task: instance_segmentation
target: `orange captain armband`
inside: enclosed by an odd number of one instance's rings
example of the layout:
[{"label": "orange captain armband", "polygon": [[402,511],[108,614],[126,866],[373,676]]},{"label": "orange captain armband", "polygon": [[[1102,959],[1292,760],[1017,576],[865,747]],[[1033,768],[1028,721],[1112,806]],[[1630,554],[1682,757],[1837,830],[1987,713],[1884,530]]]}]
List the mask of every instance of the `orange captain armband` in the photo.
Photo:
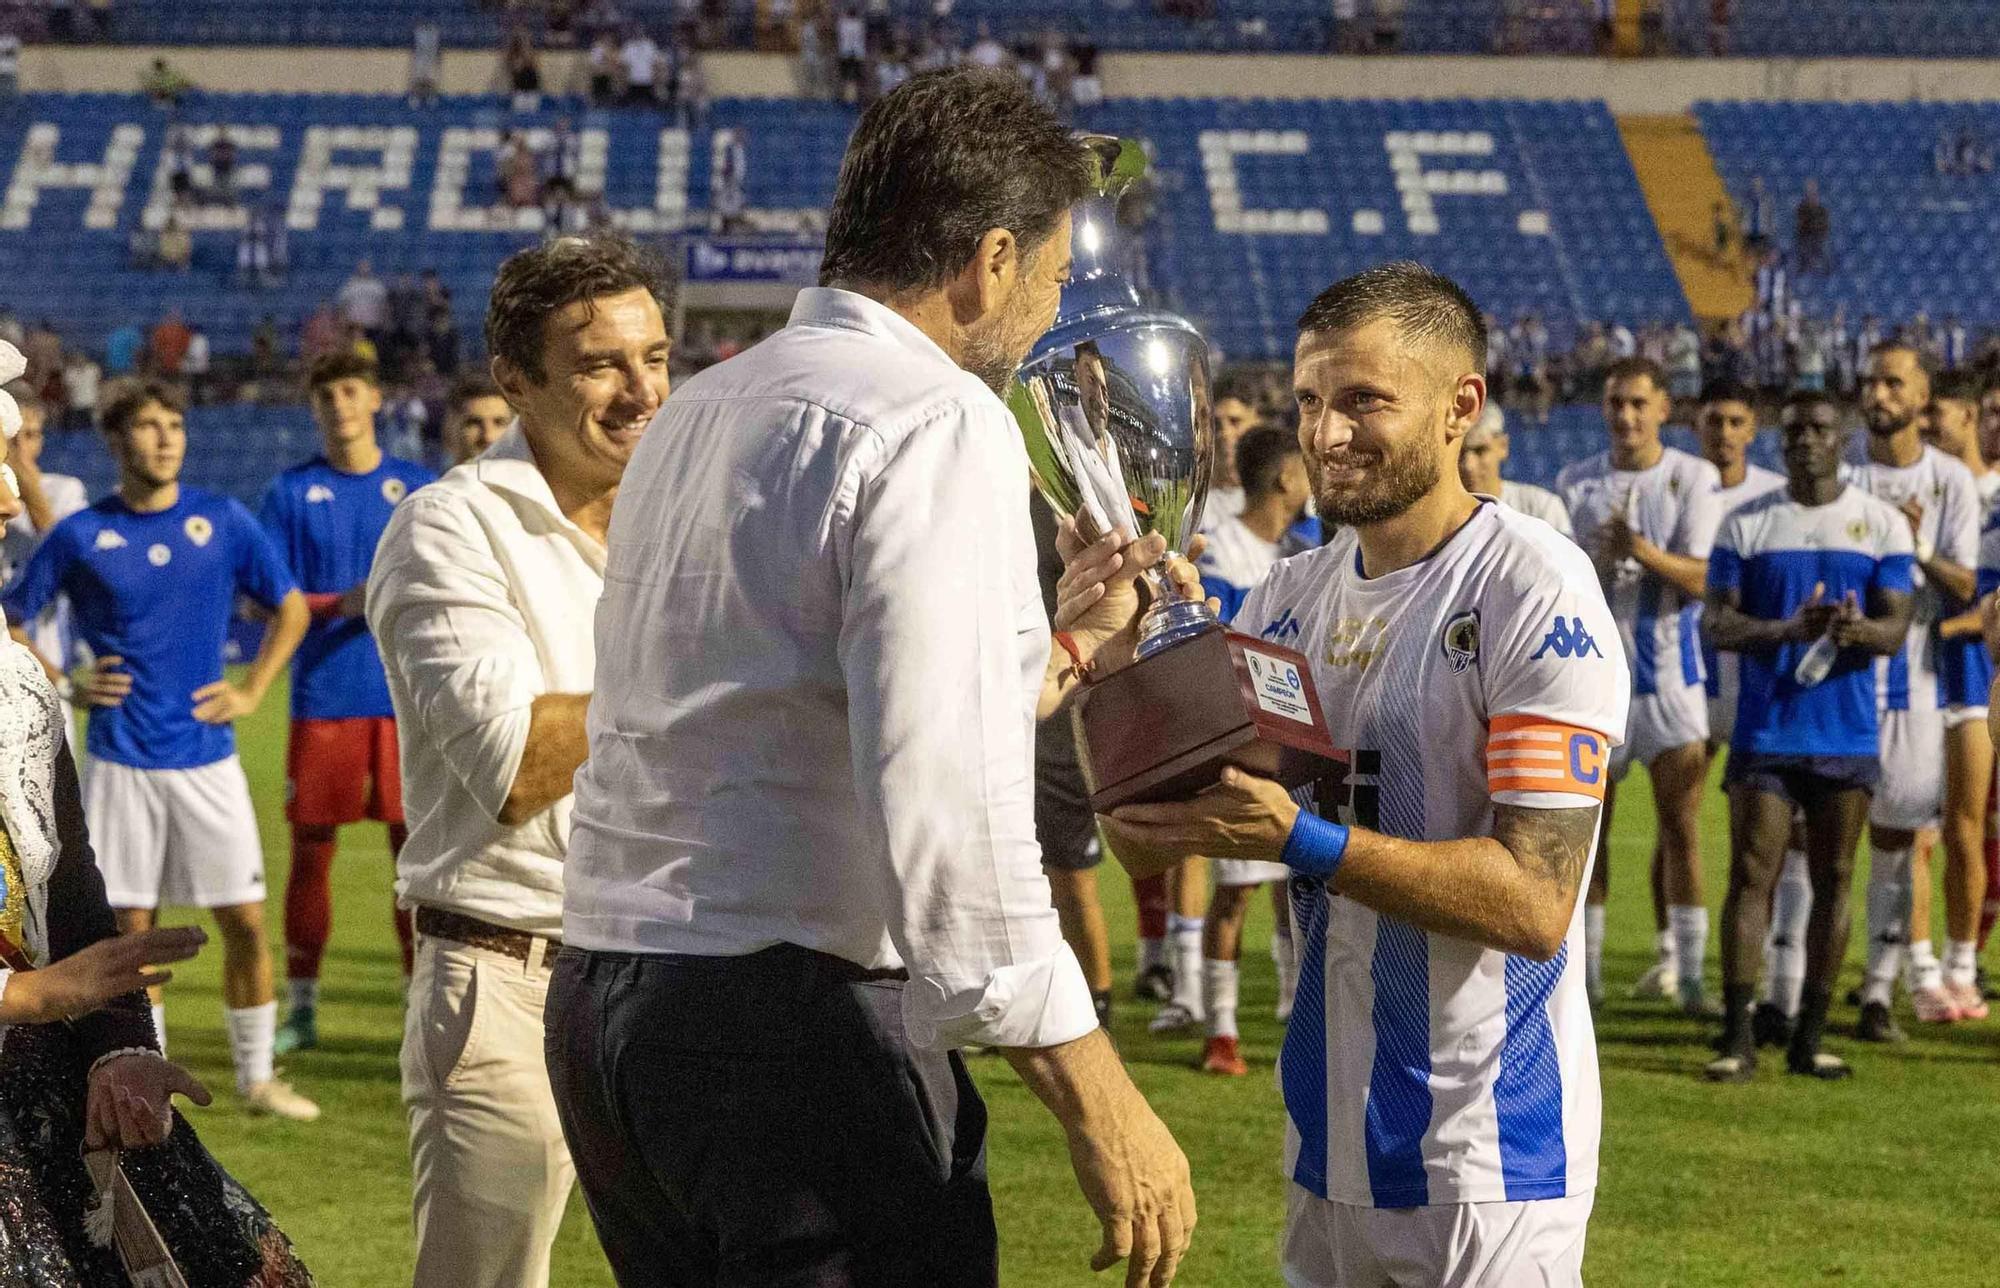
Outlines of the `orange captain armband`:
[{"label": "orange captain armband", "polygon": [[1599,732],[1536,715],[1509,715],[1492,720],[1486,750],[1489,794],[1511,791],[1569,793],[1603,801],[1610,771],[1610,740]]}]

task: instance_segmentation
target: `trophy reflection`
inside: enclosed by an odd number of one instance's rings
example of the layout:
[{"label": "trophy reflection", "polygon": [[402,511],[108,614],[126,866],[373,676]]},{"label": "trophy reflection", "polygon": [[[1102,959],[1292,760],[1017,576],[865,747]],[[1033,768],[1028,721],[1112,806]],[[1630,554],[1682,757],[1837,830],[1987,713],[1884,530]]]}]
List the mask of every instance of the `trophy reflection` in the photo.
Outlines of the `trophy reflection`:
[{"label": "trophy reflection", "polygon": [[1072,706],[1080,755],[1094,808],[1103,813],[1125,803],[1187,797],[1213,784],[1228,763],[1295,785],[1322,775],[1334,756],[1305,658],[1289,649],[1224,629],[1203,602],[1183,598],[1166,572],[1166,560],[1184,555],[1200,521],[1214,450],[1206,343],[1189,322],[1146,304],[1120,267],[1116,221],[1118,198],[1145,166],[1137,144],[1095,135],[1086,140],[1097,169],[1096,190],[1073,210],[1073,270],[1054,324],[1031,353],[1008,400],[1022,429],[1037,487],[1058,514],[1075,516],[1086,540],[1123,527],[1138,536],[1157,533],[1166,539],[1167,556],[1142,574],[1151,600],[1139,627],[1138,662],[1079,693]]}]

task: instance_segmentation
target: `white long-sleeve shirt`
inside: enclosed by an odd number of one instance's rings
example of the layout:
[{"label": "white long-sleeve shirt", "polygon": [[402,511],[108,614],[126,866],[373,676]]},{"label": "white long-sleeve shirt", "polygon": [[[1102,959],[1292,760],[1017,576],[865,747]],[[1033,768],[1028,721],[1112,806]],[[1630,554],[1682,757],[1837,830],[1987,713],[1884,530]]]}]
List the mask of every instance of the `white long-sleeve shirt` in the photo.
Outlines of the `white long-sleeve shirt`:
[{"label": "white long-sleeve shirt", "polygon": [[733,956],[788,942],[875,969],[906,968],[905,1029],[922,1046],[1047,1046],[1081,1037],[1096,1025],[1087,987],[1053,913],[1033,826],[1033,722],[1049,646],[1024,483],[1029,462],[1004,404],[903,317],[853,292],[803,290],[787,327],[741,356],[695,376],[662,408],[628,466],[614,514],[604,597],[597,612],[597,684],[566,875],[564,942],[598,950]]},{"label": "white long-sleeve shirt", "polygon": [[563,860],[570,836],[571,797],[563,798],[515,827],[497,821],[526,750],[532,701],[544,693],[590,693],[595,669],[589,617],[603,587],[605,547],[562,514],[517,423],[487,451],[399,503],[378,546],[367,589],[367,621],[381,651],[397,720],[408,839],[398,858],[398,894],[407,903],[434,906],[547,937],[559,934],[562,920]]}]

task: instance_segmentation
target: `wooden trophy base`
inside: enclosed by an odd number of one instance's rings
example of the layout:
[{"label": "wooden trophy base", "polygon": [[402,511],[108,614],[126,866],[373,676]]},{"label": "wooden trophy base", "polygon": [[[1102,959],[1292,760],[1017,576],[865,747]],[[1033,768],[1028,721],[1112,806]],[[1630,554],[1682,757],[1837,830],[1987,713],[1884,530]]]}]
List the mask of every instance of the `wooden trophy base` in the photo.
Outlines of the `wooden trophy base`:
[{"label": "wooden trophy base", "polygon": [[1292,788],[1327,774],[1341,757],[1331,742],[1307,660],[1296,651],[1218,626],[1159,651],[1085,688],[1074,701],[1072,714],[1082,766],[1093,809],[1102,814],[1125,804],[1185,799],[1218,782],[1223,767],[1233,764]]}]

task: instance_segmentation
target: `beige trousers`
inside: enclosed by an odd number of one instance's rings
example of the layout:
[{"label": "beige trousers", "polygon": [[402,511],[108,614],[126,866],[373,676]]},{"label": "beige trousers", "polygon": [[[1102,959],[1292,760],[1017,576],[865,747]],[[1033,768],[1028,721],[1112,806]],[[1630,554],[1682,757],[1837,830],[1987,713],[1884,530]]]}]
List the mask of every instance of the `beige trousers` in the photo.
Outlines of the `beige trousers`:
[{"label": "beige trousers", "polygon": [[543,1014],[550,964],[527,965],[506,956],[427,936],[419,936],[401,1053],[402,1096],[409,1115],[417,1253],[414,1280],[418,1288],[547,1288],[551,1247],[575,1178],[559,1122],[543,1057]]}]

